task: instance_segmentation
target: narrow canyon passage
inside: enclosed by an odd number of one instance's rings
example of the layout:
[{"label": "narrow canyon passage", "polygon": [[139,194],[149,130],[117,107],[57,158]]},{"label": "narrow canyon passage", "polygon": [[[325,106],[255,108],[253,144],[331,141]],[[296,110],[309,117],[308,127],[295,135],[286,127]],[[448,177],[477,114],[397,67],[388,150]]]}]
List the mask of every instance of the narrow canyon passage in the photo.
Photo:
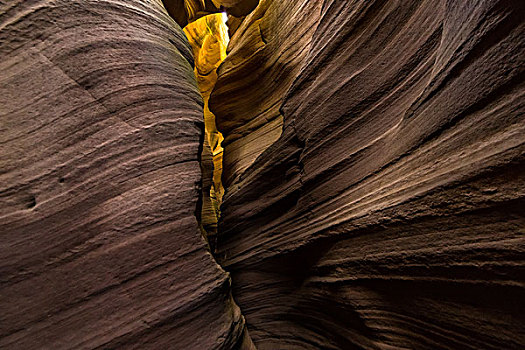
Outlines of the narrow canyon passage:
[{"label": "narrow canyon passage", "polygon": [[202,17],[189,24],[183,29],[193,50],[195,65],[194,70],[198,86],[204,102],[204,115],[205,133],[201,152],[202,184],[202,206],[200,218],[203,234],[206,238],[212,251],[214,250],[217,231],[217,224],[220,214],[219,208],[224,191],[221,178],[222,174],[223,150],[222,146],[223,136],[217,129],[214,115],[209,108],[209,101],[210,95],[217,81],[217,69],[226,56],[226,50],[229,40],[228,29],[226,25],[227,13],[217,13]]},{"label": "narrow canyon passage", "polygon": [[58,0],[0,0],[0,349],[214,349],[221,350],[332,349],[523,349],[525,345],[525,58],[525,3],[521,0]]},{"label": "narrow canyon passage", "polygon": [[523,4],[517,1],[444,2],[422,1],[388,2],[374,1],[265,1],[244,18],[230,17],[232,35],[225,60],[218,69],[218,77],[208,102],[224,141],[222,182],[225,190],[214,251],[216,259],[231,274],[234,297],[245,317],[251,338],[259,349],[446,348],[520,348],[523,343],[523,280],[520,274],[524,246],[523,185],[523,111]]}]

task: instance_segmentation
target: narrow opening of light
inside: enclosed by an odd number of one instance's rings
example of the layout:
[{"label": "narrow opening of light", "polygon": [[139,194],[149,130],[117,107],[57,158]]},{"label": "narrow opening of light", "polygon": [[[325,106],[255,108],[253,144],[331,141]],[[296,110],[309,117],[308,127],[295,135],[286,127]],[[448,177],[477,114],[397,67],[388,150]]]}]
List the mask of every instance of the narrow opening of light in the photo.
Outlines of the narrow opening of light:
[{"label": "narrow opening of light", "polygon": [[213,165],[212,175],[209,167],[205,166],[202,175],[207,177],[211,175],[212,179],[207,178],[205,182],[209,184],[211,179],[211,187],[203,187],[203,193],[201,223],[204,235],[208,238],[211,246],[217,229],[217,224],[220,213],[220,205],[224,191],[221,180],[222,170],[222,161],[223,149],[221,145],[223,138],[222,134],[218,131],[215,120],[215,116],[209,108],[209,99],[218,78],[217,69],[225,58],[229,40],[227,23],[228,15],[224,12],[207,15],[190,23],[185,27],[184,31],[193,50],[195,66],[194,70],[200,92],[203,98],[204,106],[205,138],[205,142],[209,147],[211,154]]}]

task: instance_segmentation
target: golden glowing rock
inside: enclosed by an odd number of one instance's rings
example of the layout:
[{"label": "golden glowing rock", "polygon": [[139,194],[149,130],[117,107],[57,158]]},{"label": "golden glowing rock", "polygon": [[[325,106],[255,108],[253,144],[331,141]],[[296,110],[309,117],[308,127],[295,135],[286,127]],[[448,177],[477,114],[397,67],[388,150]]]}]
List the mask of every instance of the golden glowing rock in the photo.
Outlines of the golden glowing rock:
[{"label": "golden glowing rock", "polygon": [[[223,151],[221,144],[223,137],[216,127],[214,114],[210,112],[208,103],[211,92],[217,80],[217,69],[226,57],[226,51],[229,40],[227,27],[225,23],[226,18],[224,14],[219,13],[203,17],[185,27],[184,31],[192,47],[195,59],[195,74],[204,102],[205,135],[206,139],[204,147],[209,147],[210,151],[204,149],[203,154],[211,154],[213,162],[213,176],[210,169],[203,169],[204,175],[208,174],[210,180],[214,179],[207,185],[207,181],[203,181],[203,205],[201,219],[203,227],[208,236],[214,236],[219,213],[219,207],[224,191],[221,181],[222,167],[222,155]],[[208,163],[203,163],[203,168],[212,166]]]}]

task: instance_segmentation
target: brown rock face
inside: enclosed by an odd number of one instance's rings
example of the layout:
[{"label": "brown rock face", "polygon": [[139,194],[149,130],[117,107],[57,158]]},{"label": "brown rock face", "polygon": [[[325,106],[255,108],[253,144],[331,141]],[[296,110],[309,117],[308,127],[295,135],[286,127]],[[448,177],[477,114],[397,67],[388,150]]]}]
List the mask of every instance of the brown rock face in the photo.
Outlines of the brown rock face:
[{"label": "brown rock face", "polygon": [[[525,134],[524,99],[525,17],[523,1],[369,1],[325,0],[319,10],[314,1],[266,1],[242,23],[232,39],[228,57],[221,68],[210,106],[225,137],[224,183],[226,188],[219,231],[217,258],[232,275],[235,298],[246,318],[251,337],[259,349],[478,349],[521,349],[525,344],[523,256],[525,248]],[[281,137],[273,124],[279,110],[285,122]],[[299,53],[290,53],[299,46]]]},{"label": "brown rock face", "polygon": [[182,31],[167,14],[159,1],[150,0],[74,1],[18,1],[0,2],[0,139],[2,144],[0,186],[0,349],[91,349],[95,348],[180,349],[230,349],[243,344],[244,322],[230,295],[228,275],[216,264],[202,238],[195,215],[200,195],[201,172],[198,159],[203,127],[202,103],[193,72],[191,50]]},{"label": "brown rock face", "polygon": [[210,99],[210,108],[217,116],[217,126],[226,137],[222,144],[225,149],[223,157],[223,181],[225,185],[235,189],[235,184],[243,185],[239,177],[255,160],[264,151],[281,136],[283,119],[279,109],[283,102],[284,95],[296,77],[308,53],[308,49],[320,12],[321,6],[320,2],[288,2],[268,0],[261,2],[260,6],[244,20],[231,39],[227,58],[219,69],[219,78]]},{"label": "brown rock face", "polygon": [[214,4],[212,0],[162,0],[163,3],[167,11],[180,26],[183,27],[189,23],[203,16],[213,13],[219,12],[219,7]]},{"label": "brown rock face", "polygon": [[[0,348],[13,349],[290,349],[525,349],[525,210],[525,3],[521,0],[322,0],[131,0],[0,0]],[[207,34],[187,28],[193,49],[179,26],[225,8],[231,16],[229,54],[222,64],[224,27],[212,29],[218,22],[200,21]],[[215,233],[218,212],[211,192],[223,193],[212,165],[220,166],[220,130],[224,135],[224,195],[213,254],[230,275],[217,264],[199,228]]]}]

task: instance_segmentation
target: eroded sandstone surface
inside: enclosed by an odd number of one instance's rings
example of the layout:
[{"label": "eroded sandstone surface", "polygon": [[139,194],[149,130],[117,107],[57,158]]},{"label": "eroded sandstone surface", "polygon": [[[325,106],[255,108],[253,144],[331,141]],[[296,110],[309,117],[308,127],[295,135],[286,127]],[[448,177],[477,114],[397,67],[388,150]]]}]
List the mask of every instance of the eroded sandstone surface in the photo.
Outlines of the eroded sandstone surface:
[{"label": "eroded sandstone surface", "polygon": [[[224,183],[226,192],[221,209],[217,255],[221,264],[232,274],[234,296],[245,316],[252,339],[259,349],[489,349],[524,348],[524,288],[523,269],[525,220],[524,105],[525,14],[523,1],[290,1],[267,0],[241,23],[231,40],[229,55],[219,70],[219,79],[209,104],[225,137]],[[282,118],[282,136],[275,131]]]},{"label": "eroded sandstone surface", "polygon": [[247,15],[253,10],[255,9],[259,2],[259,0],[161,0],[168,12],[177,22],[181,27],[185,27],[187,24],[192,22],[207,15],[223,11],[228,11],[229,13],[238,17]]},{"label": "eroded sandstone surface", "polygon": [[283,117],[279,110],[283,102],[283,98],[297,76],[308,53],[308,49],[321,9],[321,2],[311,1],[304,2],[262,1],[252,14],[246,17],[236,30],[229,44],[228,56],[219,69],[219,76],[209,101],[210,108],[216,116],[217,127],[225,136],[222,146],[225,150],[223,157],[223,173],[222,180],[225,186],[234,188],[239,176],[273,143],[282,135]]},{"label": "eroded sandstone surface", "polygon": [[197,217],[201,178],[199,159],[203,129],[203,103],[194,77],[192,51],[181,28],[169,17],[160,0],[62,1],[0,1],[0,138],[1,146],[0,207],[0,349],[122,349],[231,349],[244,343],[244,321],[231,298],[229,277],[214,261],[200,232]]},{"label": "eroded sandstone surface", "polygon": [[220,213],[219,209],[224,191],[222,184],[222,169],[223,149],[221,145],[223,138],[222,134],[217,130],[214,114],[209,110],[209,101],[210,95],[217,81],[217,69],[226,57],[226,49],[229,41],[228,28],[225,23],[227,18],[226,14],[218,13],[202,17],[186,26],[184,31],[192,48],[195,64],[194,71],[199,89],[204,103],[203,114],[204,112],[205,134],[201,159],[201,167],[203,171],[202,198],[202,208],[200,220],[205,238],[213,246],[216,238],[217,224]]},{"label": "eroded sandstone surface", "polygon": [[[504,349],[521,349],[525,347],[523,262],[525,246],[525,110],[524,106],[525,6],[522,0],[391,0],[98,0],[0,1],[0,348],[12,349]],[[230,38],[226,57],[222,15],[205,16],[227,10]],[[222,134],[224,138],[223,174],[219,181]],[[217,197],[225,192],[219,212]]]}]

